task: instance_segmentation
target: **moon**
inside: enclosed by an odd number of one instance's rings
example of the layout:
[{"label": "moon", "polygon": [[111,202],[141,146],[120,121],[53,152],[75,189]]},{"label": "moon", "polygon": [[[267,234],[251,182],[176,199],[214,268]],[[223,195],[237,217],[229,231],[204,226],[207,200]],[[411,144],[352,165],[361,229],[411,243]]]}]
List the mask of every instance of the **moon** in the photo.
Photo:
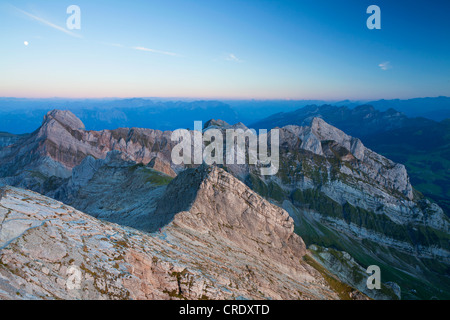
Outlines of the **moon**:
[{"label": "moon", "polygon": [[24,45],[27,46],[29,45],[29,42],[28,41],[24,41]]}]

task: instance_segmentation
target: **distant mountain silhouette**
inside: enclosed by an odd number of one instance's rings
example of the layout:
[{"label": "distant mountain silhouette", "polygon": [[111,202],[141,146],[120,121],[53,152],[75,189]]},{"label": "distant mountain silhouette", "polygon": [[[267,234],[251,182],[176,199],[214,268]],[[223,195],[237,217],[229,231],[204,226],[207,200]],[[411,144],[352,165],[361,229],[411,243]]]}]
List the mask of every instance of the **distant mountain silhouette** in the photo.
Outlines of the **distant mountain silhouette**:
[{"label": "distant mountain silhouette", "polygon": [[47,100],[45,104],[41,101],[30,100],[28,109],[20,107],[13,110],[6,106],[17,105],[22,106],[25,102],[21,100],[12,102],[0,99],[0,131],[18,134],[34,132],[40,125],[42,117],[49,111],[59,108],[66,110],[70,110],[85,123],[87,130],[93,130],[114,129],[122,127],[128,127],[151,128],[157,130],[173,130],[181,128],[193,128],[194,121],[205,121],[217,117],[231,123],[238,122],[238,117],[235,111],[227,104],[216,101],[196,101],[192,102],[176,101],[157,101],[142,99],[102,100],[76,100],[72,101],[62,100]]},{"label": "distant mountain silhouette", "polygon": [[[367,135],[388,130],[407,126],[409,121],[407,116],[393,109],[385,111],[380,111],[369,105],[362,105],[352,109],[346,106],[338,107],[331,105],[324,105],[320,106],[314,105],[310,105],[303,108],[290,112],[282,113],[278,113],[250,125],[249,128],[260,129],[271,129],[275,127],[282,127],[286,125],[303,125],[315,117],[319,117],[323,119],[327,122],[349,134],[360,138]],[[424,119],[423,121],[429,121]]]},{"label": "distant mountain silhouette", "polygon": [[393,100],[381,100],[369,102],[369,104],[382,111],[392,108],[404,113],[408,116],[413,117],[423,117],[439,121],[450,118],[450,97],[440,96],[442,97],[428,98],[419,98],[404,100],[397,99]]}]

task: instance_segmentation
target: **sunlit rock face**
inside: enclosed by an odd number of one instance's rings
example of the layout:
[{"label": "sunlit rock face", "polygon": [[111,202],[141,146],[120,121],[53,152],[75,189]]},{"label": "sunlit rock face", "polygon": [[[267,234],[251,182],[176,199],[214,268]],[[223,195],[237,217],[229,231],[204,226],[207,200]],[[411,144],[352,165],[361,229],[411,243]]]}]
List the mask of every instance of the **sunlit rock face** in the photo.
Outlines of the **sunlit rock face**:
[{"label": "sunlit rock face", "polygon": [[[182,206],[189,210],[175,213],[170,222],[154,233],[146,233],[96,219],[61,203],[33,192],[11,187],[1,188],[0,209],[0,298],[7,299],[251,299],[339,299],[337,295],[317,271],[301,259],[306,252],[304,244],[300,237],[293,233],[293,222],[286,212],[261,198],[232,176],[217,168],[199,168],[196,172],[179,177],[170,188],[178,189],[181,182],[194,181],[190,185],[193,189],[194,197],[186,196],[181,189],[179,201],[188,201]],[[161,203],[154,215],[173,214],[165,211]],[[228,206],[213,204],[226,199],[230,201]],[[72,277],[74,268],[79,271],[77,279]],[[165,194],[161,199],[171,199],[170,195]]]},{"label": "sunlit rock face", "polygon": [[[86,131],[82,122],[69,111],[53,110],[46,115],[40,128],[25,139],[1,149],[0,154],[0,178],[6,179],[5,184],[19,185],[27,188],[38,189],[36,185],[40,183],[39,178],[48,178],[54,176],[60,178],[67,178],[71,176],[72,169],[80,164],[88,155],[96,159],[104,159],[109,151],[116,150],[126,154],[129,159],[139,163],[147,164],[153,160],[159,168],[173,174],[170,167],[164,167],[164,163],[170,163],[171,149],[173,144],[171,140],[171,132],[164,132],[156,130],[135,128],[97,131]],[[163,159],[163,164],[155,159]],[[31,170],[35,175],[28,174]],[[19,178],[12,178],[19,175]]]}]

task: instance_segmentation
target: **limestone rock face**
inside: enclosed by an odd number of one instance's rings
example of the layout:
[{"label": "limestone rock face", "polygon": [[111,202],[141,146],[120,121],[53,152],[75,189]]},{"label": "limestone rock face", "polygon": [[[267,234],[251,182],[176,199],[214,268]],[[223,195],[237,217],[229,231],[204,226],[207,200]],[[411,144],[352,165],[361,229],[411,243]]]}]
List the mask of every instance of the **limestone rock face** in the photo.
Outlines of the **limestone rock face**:
[{"label": "limestone rock face", "polygon": [[173,169],[171,168],[170,163],[166,162],[162,160],[157,157],[155,157],[149,162],[148,166],[156,170],[164,173],[172,177],[174,177],[177,175]]},{"label": "limestone rock face", "polygon": [[264,255],[271,259],[293,266],[298,266],[298,260],[307,252],[302,239],[294,233],[294,221],[286,211],[268,202],[252,191],[243,183],[225,171],[216,167],[202,166],[198,168],[185,170],[169,185],[164,196],[159,201],[155,216],[174,216],[174,223],[197,231],[206,233],[213,230],[214,234],[223,237],[242,248],[258,254]]},{"label": "limestone rock face", "polygon": [[57,122],[61,125],[73,130],[84,130],[85,128],[84,124],[71,112],[67,110],[53,110],[49,112],[48,112],[44,119],[43,123],[48,125],[52,123],[53,123],[53,121]]},{"label": "limestone rock face", "polygon": [[[450,223],[440,207],[415,195],[406,170],[405,166],[394,162],[365,147],[359,139],[351,137],[319,118],[312,118],[309,126],[287,126],[280,129],[281,165],[279,177],[284,174],[283,188],[289,190],[302,189],[318,189],[328,197],[343,205],[347,203],[374,212],[379,212],[382,207],[383,213],[396,223],[406,225],[410,223],[421,224],[446,232],[450,231]],[[275,182],[280,183],[275,179],[271,179]]]},{"label": "limestone rock face", "polygon": [[[172,164],[171,151],[175,144],[171,139],[171,131],[163,132],[156,130],[135,128],[97,131],[86,131],[82,122],[69,111],[53,110],[45,116],[42,126],[26,139],[21,139],[18,143],[3,148],[0,152],[0,179],[3,183],[27,188],[46,193],[36,185],[43,182],[29,171],[36,172],[44,178],[54,176],[58,178],[67,178],[71,176],[72,169],[80,164],[88,156],[98,159],[104,159],[108,152],[115,150],[127,155],[128,159],[139,163],[148,164],[155,169],[173,177],[184,168]],[[405,167],[389,160],[364,147],[360,140],[349,136],[319,118],[313,118],[309,126],[286,126],[280,130],[280,145],[285,146],[290,152],[304,150],[321,156],[334,157],[337,151],[345,154],[341,158],[350,162],[376,182],[403,194],[412,200],[413,193]],[[229,129],[248,129],[242,124],[229,125],[219,119],[206,122],[205,129],[217,128],[222,130]],[[236,176],[243,177],[249,170],[241,165],[231,165]],[[350,161],[357,158],[358,163]],[[334,143],[330,148],[330,140]]]},{"label": "limestone rock face", "polygon": [[380,155],[365,147],[359,139],[349,136],[340,130],[328,124],[322,118],[313,118],[308,126],[304,126],[300,127],[291,125],[281,128],[280,140],[280,145],[285,144],[289,150],[299,150],[295,145],[296,139],[300,140],[300,149],[309,151],[317,155],[333,158],[337,157],[341,160],[348,161],[351,166],[354,166],[361,170],[377,183],[388,189],[393,189],[403,194],[411,200],[413,199],[413,192],[405,167],[390,160]]},{"label": "limestone rock face", "polygon": [[[175,258],[175,253],[167,255],[157,253],[168,249],[169,245],[158,237],[154,237],[115,225],[102,222],[53,200],[28,191],[12,188],[3,188],[0,204],[0,286],[0,299],[167,299],[177,296],[180,287],[185,297],[194,299],[208,293],[211,297],[224,297],[220,290],[209,292],[203,286],[214,285],[197,270],[187,271],[185,261]],[[70,283],[80,287],[69,287]],[[179,283],[181,277],[184,284]]]},{"label": "limestone rock face", "polygon": [[204,129],[206,129],[214,126],[215,127],[226,127],[230,125],[228,123],[224,121],[219,119],[219,120],[212,119],[208,121],[204,124]]},{"label": "limestone rock face", "polygon": [[[412,222],[425,225],[448,232],[449,224],[440,208],[424,200],[416,199],[404,166],[393,162],[365,147],[360,140],[349,136],[319,118],[311,118],[301,126],[287,126],[280,129],[280,170],[276,177],[268,177],[266,183],[280,185],[279,190],[288,194],[298,189],[302,190],[319,188],[326,196],[343,205],[347,203],[371,211],[378,211],[383,207],[383,213],[395,222],[406,225]],[[175,143],[171,141],[171,132],[135,128],[97,131],[85,131],[81,122],[71,112],[61,111],[52,111],[46,116],[40,129],[17,143],[0,149],[0,185],[12,185],[29,189],[51,196],[57,195],[56,189],[70,185],[75,186],[84,176],[84,182],[90,181],[89,172],[94,172],[91,166],[102,165],[94,159],[105,159],[110,151],[119,152],[122,160],[145,164],[172,177],[183,170],[185,166],[174,166],[171,160],[171,151]],[[258,175],[258,168],[253,165],[226,165],[228,171],[243,181],[247,181],[252,174]],[[205,126],[205,130],[216,128],[221,130],[232,129],[247,129],[243,124],[229,125],[220,120],[211,120]],[[84,206],[82,198],[76,206],[97,216],[105,214],[98,211],[105,206],[100,205],[94,211],[92,206],[100,201],[92,201],[89,207]],[[105,190],[107,194],[112,189],[101,189],[97,183],[88,188],[96,194],[95,190]],[[130,199],[130,205],[134,208],[140,207],[134,203],[143,201]],[[126,207],[118,211],[127,212]],[[89,159],[87,163],[82,164],[84,159]],[[66,201],[62,196],[56,198]],[[102,178],[108,180],[108,175]]]},{"label": "limestone rock face", "polygon": [[[265,202],[254,195],[243,195],[242,205],[232,204],[235,209],[248,206],[249,217],[261,217],[269,226],[258,238],[252,229],[239,238],[237,234],[209,229],[205,220],[187,217],[193,213],[185,212],[177,214],[174,221],[158,232],[150,234],[95,219],[61,203],[33,192],[4,186],[0,194],[0,299],[261,299],[338,299],[337,295],[317,271],[300,259],[305,250],[301,239],[290,232],[292,223],[283,211],[265,203],[266,213],[258,211],[251,214],[251,206],[259,207]],[[231,211],[222,213],[223,207],[214,209],[209,216],[217,215],[216,222],[231,216]],[[222,172],[213,170],[210,179],[214,179]],[[199,203],[203,196],[199,196],[193,208],[201,208]],[[256,243],[268,240],[272,242],[250,245],[251,240]],[[240,221],[242,212],[236,211],[236,219]],[[212,190],[199,190],[200,193],[211,194]],[[214,190],[218,193],[228,193],[228,190]],[[191,227],[198,222],[198,230]],[[251,203],[246,204],[244,199],[251,199]],[[261,226],[260,221],[255,221],[256,226]],[[208,205],[202,209],[211,209]],[[257,248],[264,248],[264,253]]]},{"label": "limestone rock face", "polygon": [[130,160],[147,165],[152,159],[160,169],[173,175],[174,171],[170,168],[171,150],[174,144],[171,140],[171,132],[164,132],[156,130],[135,128],[97,131],[86,131],[82,122],[69,111],[54,110],[49,112],[44,118],[42,125],[38,130],[13,144],[2,148],[0,152],[0,184],[8,184],[26,188],[45,193],[45,188],[39,186],[44,180],[53,176],[57,178],[65,179],[70,177],[72,169],[80,164],[89,155],[95,159],[104,159],[109,152],[114,150],[122,152]]}]

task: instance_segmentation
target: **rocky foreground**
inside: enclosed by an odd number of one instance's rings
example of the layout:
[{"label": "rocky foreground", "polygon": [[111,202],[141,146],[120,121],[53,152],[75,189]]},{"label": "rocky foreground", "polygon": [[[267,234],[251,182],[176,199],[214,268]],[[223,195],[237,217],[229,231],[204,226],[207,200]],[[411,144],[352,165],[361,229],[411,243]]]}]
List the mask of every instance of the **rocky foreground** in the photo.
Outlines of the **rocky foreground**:
[{"label": "rocky foreground", "polygon": [[[294,225],[286,211],[269,203],[222,169],[202,167],[185,171],[169,185],[154,214],[170,222],[154,233],[147,233],[99,220],[62,203],[33,192],[11,187],[1,188],[0,198],[0,299],[338,299],[343,297],[341,292],[332,287],[322,274],[305,261],[306,248],[301,238],[293,233]],[[361,298],[365,296],[354,290],[349,290],[346,297]],[[184,192],[174,193],[171,188],[177,189],[178,184],[185,186]],[[177,206],[167,206],[168,201],[180,204]]]}]

